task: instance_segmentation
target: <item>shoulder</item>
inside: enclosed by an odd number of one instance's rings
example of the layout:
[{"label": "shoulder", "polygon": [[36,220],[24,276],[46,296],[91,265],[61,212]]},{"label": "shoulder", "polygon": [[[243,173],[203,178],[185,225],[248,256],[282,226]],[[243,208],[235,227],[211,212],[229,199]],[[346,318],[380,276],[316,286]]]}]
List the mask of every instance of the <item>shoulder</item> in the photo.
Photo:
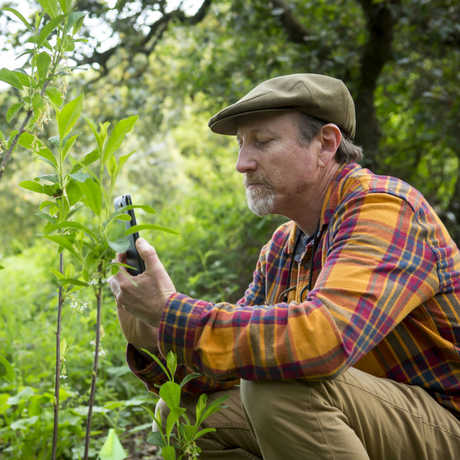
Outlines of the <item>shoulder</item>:
[{"label": "shoulder", "polygon": [[362,198],[368,195],[375,194],[379,194],[384,200],[386,195],[388,200],[392,201],[395,199],[403,201],[415,212],[430,209],[427,201],[420,191],[403,180],[392,176],[375,174],[371,171],[365,168],[358,167],[350,170],[340,185],[341,189],[340,194],[342,198],[341,202],[347,202],[350,200]]}]

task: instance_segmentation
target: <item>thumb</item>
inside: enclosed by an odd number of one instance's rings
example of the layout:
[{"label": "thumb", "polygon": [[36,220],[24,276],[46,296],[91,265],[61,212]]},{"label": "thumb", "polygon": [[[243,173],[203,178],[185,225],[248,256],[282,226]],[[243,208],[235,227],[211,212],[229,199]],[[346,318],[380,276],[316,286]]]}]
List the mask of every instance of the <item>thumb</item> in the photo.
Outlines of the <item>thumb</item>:
[{"label": "thumb", "polygon": [[147,271],[157,265],[159,261],[157,254],[153,246],[152,246],[143,238],[138,238],[136,242],[136,248],[139,254],[144,261],[146,269]]}]

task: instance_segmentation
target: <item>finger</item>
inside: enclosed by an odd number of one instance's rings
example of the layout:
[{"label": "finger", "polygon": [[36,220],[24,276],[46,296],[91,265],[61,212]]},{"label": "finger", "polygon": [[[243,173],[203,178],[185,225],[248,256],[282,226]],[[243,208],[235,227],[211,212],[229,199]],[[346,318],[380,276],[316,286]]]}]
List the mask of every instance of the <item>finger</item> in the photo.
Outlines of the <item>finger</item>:
[{"label": "finger", "polygon": [[118,298],[121,292],[121,288],[119,283],[116,277],[115,276],[111,276],[108,280],[108,282],[112,291],[113,295],[114,293],[115,298]]},{"label": "finger", "polygon": [[146,271],[151,271],[151,269],[158,265],[159,261],[160,263],[158,256],[154,247],[149,244],[146,240],[142,238],[138,238],[136,242],[136,248],[139,254],[145,263]]}]

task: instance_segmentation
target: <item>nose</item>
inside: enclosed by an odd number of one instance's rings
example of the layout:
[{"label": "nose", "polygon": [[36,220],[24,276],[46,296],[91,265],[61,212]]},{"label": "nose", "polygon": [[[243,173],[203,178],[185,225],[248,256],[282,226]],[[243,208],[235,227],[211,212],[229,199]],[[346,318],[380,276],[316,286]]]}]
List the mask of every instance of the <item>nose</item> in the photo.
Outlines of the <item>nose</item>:
[{"label": "nose", "polygon": [[238,159],[236,165],[236,170],[241,173],[254,172],[257,168],[257,163],[247,147],[241,145],[239,152]]}]

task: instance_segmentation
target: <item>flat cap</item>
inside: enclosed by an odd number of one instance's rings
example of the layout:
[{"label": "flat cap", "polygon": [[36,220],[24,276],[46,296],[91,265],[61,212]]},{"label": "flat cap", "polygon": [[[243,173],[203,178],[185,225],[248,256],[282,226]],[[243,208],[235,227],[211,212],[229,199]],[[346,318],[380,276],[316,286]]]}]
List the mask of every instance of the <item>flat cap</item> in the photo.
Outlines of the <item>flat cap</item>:
[{"label": "flat cap", "polygon": [[354,102],[348,89],[341,80],[325,75],[307,73],[287,75],[273,78],[261,83],[243,97],[233,104],[225,108],[213,116],[208,123],[211,130],[219,134],[236,135],[238,118],[256,113],[295,110],[329,123],[335,123],[343,130],[346,135],[353,139],[355,135],[356,125]]}]

